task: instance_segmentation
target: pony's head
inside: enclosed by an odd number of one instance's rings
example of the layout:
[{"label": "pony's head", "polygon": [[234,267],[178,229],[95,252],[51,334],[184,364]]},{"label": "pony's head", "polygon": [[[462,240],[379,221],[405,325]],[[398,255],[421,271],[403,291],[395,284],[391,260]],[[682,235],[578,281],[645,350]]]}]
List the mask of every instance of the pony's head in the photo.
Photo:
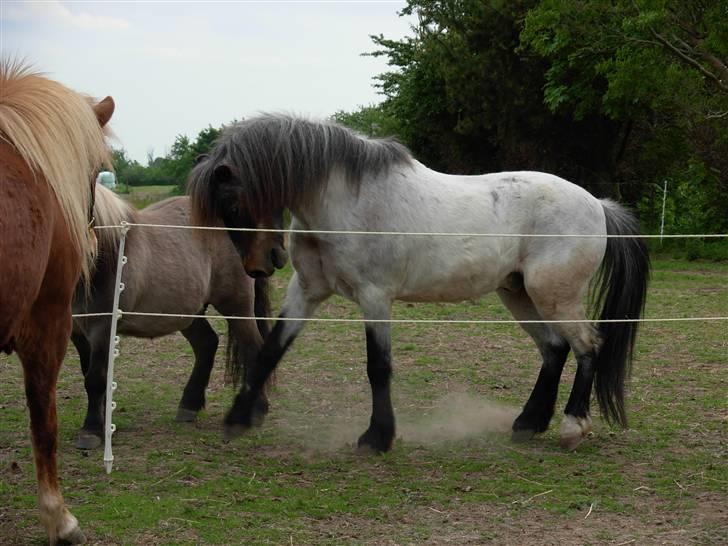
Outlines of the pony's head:
[{"label": "pony's head", "polygon": [[[112,116],[115,109],[115,102],[111,96],[108,96],[94,104],[93,100],[89,99],[92,110],[102,130],[106,127]],[[91,199],[88,206],[88,216],[89,226],[94,227],[96,219],[95,216],[96,186],[96,179],[101,166],[98,167],[100,168],[93,172],[89,182],[91,186]],[[91,235],[96,238],[95,232],[91,229]]]},{"label": "pony's head", "polygon": [[[219,225],[220,221],[229,229],[228,234],[240,256],[247,274],[255,278],[268,277],[287,263],[288,257],[282,232],[264,231],[237,231],[236,228],[255,229],[281,229],[283,225],[283,208],[256,207],[246,195],[242,181],[232,166],[223,161],[212,163],[215,159],[206,156],[199,158],[198,163],[192,173],[189,187],[193,202],[193,217],[196,224]],[[204,186],[199,182],[203,179],[207,182]]]},{"label": "pony's head", "polygon": [[[331,121],[315,121],[284,114],[264,114],[230,125],[224,130],[207,157],[203,157],[191,174],[188,186],[196,224],[218,225],[222,222],[226,227],[269,228],[282,226],[283,211],[287,208],[294,214],[320,202],[334,171],[342,173],[351,185],[352,191],[357,191],[365,175],[376,176],[397,165],[409,165],[413,161],[407,149],[393,139],[369,139]],[[266,232],[230,232],[230,236],[243,257],[246,271],[253,276],[267,276],[287,260],[281,234]]]}]

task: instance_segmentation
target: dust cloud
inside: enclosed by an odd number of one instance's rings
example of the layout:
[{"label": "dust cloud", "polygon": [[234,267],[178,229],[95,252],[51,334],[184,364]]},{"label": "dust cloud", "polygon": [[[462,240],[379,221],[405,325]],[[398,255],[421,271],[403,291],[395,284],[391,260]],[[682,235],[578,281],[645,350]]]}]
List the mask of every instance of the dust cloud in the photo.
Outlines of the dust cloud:
[{"label": "dust cloud", "polygon": [[[481,438],[485,435],[496,433],[509,434],[512,424],[519,412],[519,408],[510,407],[466,392],[447,393],[447,395],[431,403],[405,404],[395,402],[395,413],[397,425],[397,440],[406,444],[427,445],[438,445],[475,438]],[[357,404],[357,408],[349,407],[340,412],[332,412],[326,417],[307,417],[305,425],[298,416],[288,415],[277,425],[287,430],[287,434],[297,437],[308,447],[316,451],[334,451],[346,446],[355,447],[358,436],[366,429],[369,419],[369,406]]]},{"label": "dust cloud", "polygon": [[400,415],[398,427],[398,436],[404,442],[425,445],[439,444],[479,437],[489,433],[510,433],[512,423],[519,413],[519,409],[507,406],[467,393],[453,393],[437,401],[431,409],[414,417],[404,413]]}]

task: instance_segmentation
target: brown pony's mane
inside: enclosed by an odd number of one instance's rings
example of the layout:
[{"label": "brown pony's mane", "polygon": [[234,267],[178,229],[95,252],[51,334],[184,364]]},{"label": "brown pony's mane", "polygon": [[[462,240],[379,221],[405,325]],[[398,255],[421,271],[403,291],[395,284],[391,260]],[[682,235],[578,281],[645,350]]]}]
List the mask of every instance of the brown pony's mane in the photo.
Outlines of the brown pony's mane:
[{"label": "brown pony's mane", "polygon": [[111,168],[112,164],[110,152],[105,141],[105,135],[92,108],[92,99],[69,89],[57,82],[47,79],[27,65],[16,60],[6,59],[0,61],[0,138],[12,145],[35,173],[45,179],[56,196],[74,246],[86,259],[82,261],[82,276],[87,279],[92,262],[95,246],[88,225],[88,208],[92,198],[92,179],[102,167]]},{"label": "brown pony's mane", "polygon": [[[96,196],[94,208],[95,223],[97,227],[120,225],[121,221],[136,222],[138,212],[133,206],[126,202],[109,189],[97,183],[96,188]],[[108,249],[117,249],[121,233],[121,229],[110,229],[97,229],[96,234],[99,246],[99,251],[104,252]]]}]

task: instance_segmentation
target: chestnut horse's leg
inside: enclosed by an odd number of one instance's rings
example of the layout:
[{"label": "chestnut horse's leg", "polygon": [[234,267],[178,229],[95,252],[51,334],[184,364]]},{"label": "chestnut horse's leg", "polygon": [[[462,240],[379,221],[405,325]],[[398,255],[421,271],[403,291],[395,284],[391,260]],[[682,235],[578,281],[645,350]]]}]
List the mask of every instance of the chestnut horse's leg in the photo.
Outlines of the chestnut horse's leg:
[{"label": "chestnut horse's leg", "polygon": [[59,370],[66,351],[71,328],[70,305],[64,307],[51,304],[37,303],[23,329],[25,333],[19,341],[17,351],[23,366],[27,402],[30,414],[32,441],[39,493],[40,514],[51,544],[56,544],[59,540],[72,544],[80,544],[86,541],[75,517],[67,509],[59,488],[56,458],[57,444],[56,385]]}]

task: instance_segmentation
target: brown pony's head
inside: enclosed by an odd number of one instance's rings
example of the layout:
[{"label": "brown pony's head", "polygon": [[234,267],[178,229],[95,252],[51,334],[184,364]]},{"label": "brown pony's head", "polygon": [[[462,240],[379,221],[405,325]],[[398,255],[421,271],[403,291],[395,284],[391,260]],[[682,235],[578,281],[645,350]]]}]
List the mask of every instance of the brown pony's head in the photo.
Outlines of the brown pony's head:
[{"label": "brown pony's head", "polygon": [[[234,228],[281,230],[283,226],[283,209],[261,208],[253,206],[247,197],[240,179],[235,175],[231,166],[222,162],[211,168],[209,175],[209,183],[205,185],[207,193],[201,198],[197,191],[201,188],[195,182],[195,170],[190,183],[190,191],[193,202],[193,214],[195,222],[199,224],[215,224],[218,218],[228,228],[233,228],[227,232],[242,259],[244,268],[248,275],[255,278],[272,276],[275,270],[284,267],[288,259],[283,233],[276,231],[238,231]],[[198,168],[203,163],[209,161],[207,157],[200,157],[198,161]]]},{"label": "brown pony's head", "polygon": [[[108,96],[97,103],[91,105],[91,107],[102,130],[107,126],[115,110],[115,102],[111,96]],[[88,206],[88,222],[89,228],[95,227],[95,217],[94,212],[96,197],[95,198],[96,178],[96,173],[90,178],[91,192],[91,199]],[[98,242],[95,232],[91,228],[91,235],[94,239],[94,245],[97,246]]]}]

